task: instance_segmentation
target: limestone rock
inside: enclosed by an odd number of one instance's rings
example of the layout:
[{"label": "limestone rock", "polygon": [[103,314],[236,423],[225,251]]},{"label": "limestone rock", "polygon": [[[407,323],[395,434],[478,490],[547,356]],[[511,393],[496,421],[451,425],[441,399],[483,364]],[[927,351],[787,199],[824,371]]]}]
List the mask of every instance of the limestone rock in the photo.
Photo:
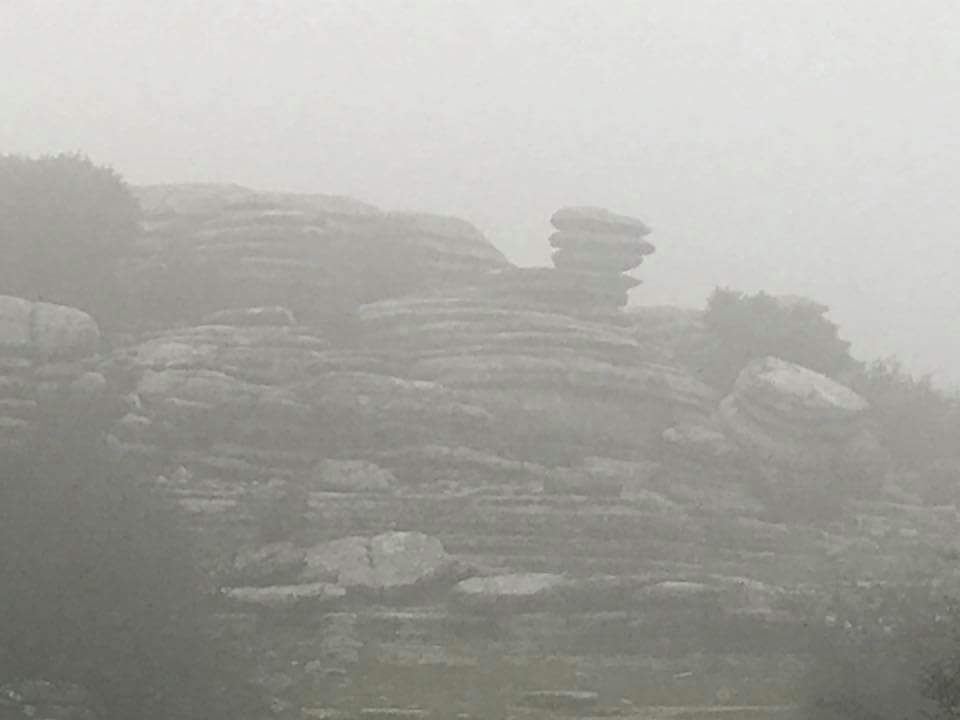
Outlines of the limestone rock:
[{"label": "limestone rock", "polygon": [[96,353],[100,340],[100,333],[96,322],[87,314],[74,308],[41,302],[33,302],[10,296],[0,296],[0,352],[21,354],[27,356],[39,356],[49,359],[63,358],[72,359],[89,357]]},{"label": "limestone rock", "polygon": [[308,550],[303,578],[326,578],[349,590],[383,592],[413,587],[445,578],[457,569],[457,563],[446,553],[441,542],[435,538],[416,532],[389,532],[369,538],[354,537],[345,538],[316,546]]},{"label": "limestone rock", "polygon": [[344,597],[346,591],[341,587],[327,583],[313,583],[259,587],[233,587],[225,589],[223,593],[226,598],[236,603],[277,610],[288,609],[304,604],[329,603]]},{"label": "limestone rock", "polygon": [[530,707],[553,711],[582,712],[594,707],[599,704],[599,694],[592,691],[566,690],[554,690],[552,691],[536,691],[524,693],[520,700],[521,704]]},{"label": "limestone rock", "polygon": [[320,490],[335,492],[372,493],[390,492],[396,489],[397,479],[391,472],[373,463],[361,460],[341,460],[325,459],[315,468],[313,486]]},{"label": "limestone rock", "polygon": [[280,306],[272,306],[222,310],[212,313],[203,318],[202,325],[223,325],[247,327],[268,326],[294,326],[296,322],[292,312],[287,308]]},{"label": "limestone rock", "polygon": [[551,224],[559,230],[564,231],[602,232],[641,237],[650,233],[650,228],[639,219],[614,213],[603,208],[587,206],[575,206],[559,209],[551,218]]},{"label": "limestone rock", "polygon": [[234,559],[233,570],[236,580],[242,583],[254,585],[266,585],[282,580],[295,578],[306,565],[306,552],[289,542],[277,542],[239,552]]},{"label": "limestone rock", "polygon": [[672,427],[665,430],[662,436],[665,443],[671,451],[685,457],[695,460],[729,462],[738,459],[742,454],[741,449],[723,433],[718,430],[706,425],[688,423]]},{"label": "limestone rock", "polygon": [[810,468],[819,466],[843,455],[846,446],[859,443],[858,438],[867,432],[865,416],[869,405],[864,399],[848,388],[814,371],[774,358],[755,360],[741,372],[730,395],[721,402],[719,416],[729,434],[749,452],[756,453],[773,463],[798,468]]},{"label": "limestone rock", "polygon": [[[159,295],[169,288],[183,298],[179,319],[192,321],[208,313],[250,304],[289,307],[301,320],[340,324],[356,304],[401,294],[418,288],[456,283],[458,279],[510,264],[470,223],[454,218],[426,214],[386,213],[359,201],[331,196],[261,192],[234,186],[187,185],[137,189],[146,214],[145,235],[125,274],[132,295],[142,299],[144,315],[152,311],[146,288]],[[203,283],[203,293],[190,286]]]},{"label": "limestone rock", "polygon": [[547,573],[518,573],[512,574],[470,578],[457,584],[453,590],[452,597],[455,601],[474,609],[485,610],[513,610],[540,606],[553,600],[565,589],[570,588],[570,581],[562,575]]}]

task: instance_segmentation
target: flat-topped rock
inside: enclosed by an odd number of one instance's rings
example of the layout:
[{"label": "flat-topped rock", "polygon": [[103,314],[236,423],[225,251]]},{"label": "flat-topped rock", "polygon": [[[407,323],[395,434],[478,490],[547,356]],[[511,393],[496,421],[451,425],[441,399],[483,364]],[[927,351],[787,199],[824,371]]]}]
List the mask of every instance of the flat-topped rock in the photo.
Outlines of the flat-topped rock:
[{"label": "flat-topped rock", "polygon": [[349,198],[256,191],[235,186],[184,185],[167,187],[157,186],[137,190],[146,214],[144,238],[139,239],[135,254],[125,260],[124,276],[130,295],[143,305],[141,315],[160,312],[158,301],[167,287],[178,295],[178,305],[163,302],[163,312],[174,312],[176,320],[193,322],[206,314],[245,305],[290,307],[301,319],[339,327],[357,304],[406,293],[414,289],[457,284],[466,278],[511,264],[472,224],[457,218],[429,214],[384,212]]},{"label": "flat-topped rock", "polygon": [[582,231],[631,235],[641,237],[650,233],[650,229],[641,219],[615,213],[603,208],[590,206],[573,206],[560,209],[551,217],[551,224],[560,231]]},{"label": "flat-topped rock", "polygon": [[859,416],[869,408],[868,402],[852,390],[810,369],[772,357],[754,360],[742,371],[733,390],[737,395],[753,398],[774,410],[804,418],[843,419]]}]

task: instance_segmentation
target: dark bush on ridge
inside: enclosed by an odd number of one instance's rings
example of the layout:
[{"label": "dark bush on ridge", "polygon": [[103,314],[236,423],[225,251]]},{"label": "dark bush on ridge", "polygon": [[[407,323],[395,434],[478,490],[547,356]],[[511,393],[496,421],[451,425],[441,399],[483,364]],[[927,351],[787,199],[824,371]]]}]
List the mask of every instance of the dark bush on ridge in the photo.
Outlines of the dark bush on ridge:
[{"label": "dark bush on ridge", "polygon": [[828,308],[812,302],[787,303],[763,292],[752,295],[718,287],[709,298],[704,320],[706,325],[720,340],[721,344],[711,365],[711,381],[722,387],[730,387],[742,368],[757,357],[772,356],[806,367],[829,376],[834,377],[850,366],[849,343],[839,338],[837,326],[825,317]]},{"label": "dark bush on ridge", "polygon": [[115,262],[139,231],[140,207],[120,176],[111,169],[98,166],[82,155],[63,154],[33,159],[14,155],[0,155],[0,257],[0,293],[76,306],[91,312],[102,321],[107,321],[118,302],[116,287]]}]

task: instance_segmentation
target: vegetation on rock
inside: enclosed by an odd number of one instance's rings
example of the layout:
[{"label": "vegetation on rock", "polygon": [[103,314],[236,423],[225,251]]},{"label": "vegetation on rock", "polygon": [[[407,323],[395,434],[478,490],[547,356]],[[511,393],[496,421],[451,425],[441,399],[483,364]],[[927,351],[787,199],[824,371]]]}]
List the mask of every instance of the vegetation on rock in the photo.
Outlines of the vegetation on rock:
[{"label": "vegetation on rock", "polygon": [[35,158],[0,154],[0,254],[4,258],[0,268],[0,293],[75,306],[91,312],[102,321],[109,321],[115,312],[117,301],[116,263],[120,255],[131,246],[139,231],[140,208],[123,179],[112,169],[96,165],[88,158],[77,153]]},{"label": "vegetation on rock", "polygon": [[838,327],[824,316],[829,308],[812,302],[780,298],[763,292],[751,295],[729,289],[717,288],[709,298],[704,319],[706,325],[720,339],[720,346],[711,368],[714,382],[724,387],[729,387],[742,369],[753,359],[771,356],[806,367],[833,378],[850,366],[849,343],[840,338]]}]

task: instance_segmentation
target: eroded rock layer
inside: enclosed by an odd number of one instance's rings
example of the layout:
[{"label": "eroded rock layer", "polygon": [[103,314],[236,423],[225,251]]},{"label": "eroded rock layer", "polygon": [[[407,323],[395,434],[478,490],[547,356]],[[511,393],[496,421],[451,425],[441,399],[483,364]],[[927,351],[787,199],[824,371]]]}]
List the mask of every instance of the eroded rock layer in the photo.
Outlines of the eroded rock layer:
[{"label": "eroded rock layer", "polygon": [[362,202],[340,197],[256,192],[235,186],[189,185],[139,188],[137,192],[146,215],[145,234],[136,257],[130,259],[125,274],[132,293],[140,299],[145,316],[161,307],[175,319],[194,321],[208,311],[246,305],[287,305],[303,318],[330,321],[363,302],[437,284],[456,283],[465,276],[508,266],[506,259],[470,223],[454,218],[424,214],[383,212]]}]

